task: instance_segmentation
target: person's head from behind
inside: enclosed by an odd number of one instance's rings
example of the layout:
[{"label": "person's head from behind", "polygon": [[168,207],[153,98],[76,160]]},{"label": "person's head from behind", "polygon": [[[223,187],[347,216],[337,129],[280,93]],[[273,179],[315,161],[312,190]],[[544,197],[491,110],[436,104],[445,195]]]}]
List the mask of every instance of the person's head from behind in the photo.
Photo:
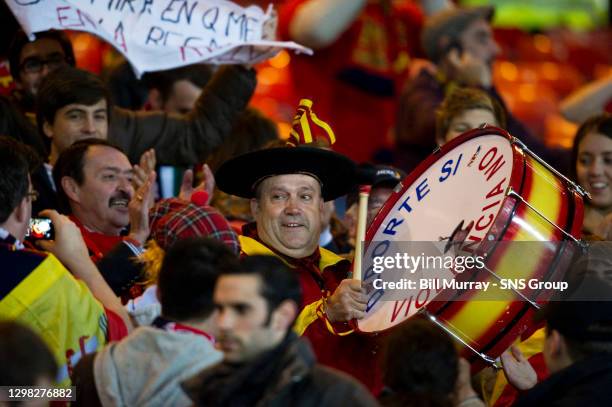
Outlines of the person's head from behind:
[{"label": "person's head from behind", "polygon": [[128,205],[134,194],[134,189],[132,184],[133,174],[133,169],[126,155],[117,147],[104,140],[96,139],[86,139],[77,142],[66,149],[59,157],[53,169],[53,178],[55,183],[62,212],[74,214],[84,226],[99,233],[110,235],[118,235],[129,223],[129,216]]},{"label": "person's head from behind", "polygon": [[421,32],[422,46],[428,58],[439,66],[444,67],[450,52],[455,49],[460,59],[465,52],[477,61],[490,67],[501,51],[494,38],[490,23],[494,10],[490,7],[481,7],[471,8],[455,7],[445,9],[434,14],[428,18]]},{"label": "person's head from behind", "polygon": [[546,337],[543,354],[547,366],[551,373],[557,372],[580,360],[588,358],[598,354],[605,354],[612,355],[612,289],[609,282],[594,278],[597,284],[608,290],[607,298],[600,301],[589,300],[572,300],[551,304],[548,307],[546,318]]},{"label": "person's head from behind", "polygon": [[419,405],[444,406],[452,406],[452,398],[459,372],[459,357],[454,342],[445,332],[428,320],[417,318],[408,321],[395,328],[387,341],[384,361],[384,384],[396,397],[407,401],[416,399],[427,402]]},{"label": "person's head from behind", "polygon": [[75,58],[72,45],[66,34],[61,31],[52,31],[37,32],[35,41],[30,41],[25,33],[21,30],[16,34],[9,51],[10,70],[17,87],[30,97],[36,96],[42,80],[51,72],[61,67],[75,65]]},{"label": "person's head from behind", "polygon": [[605,113],[593,117],[584,122],[579,128],[574,140],[572,152],[572,169],[575,173],[575,178],[581,186],[587,190],[591,196],[589,202],[592,206],[605,213],[612,211],[612,115]]},{"label": "person's head from behind", "polygon": [[194,108],[195,104],[203,89],[209,81],[212,76],[212,70],[210,66],[199,64],[195,64],[187,66],[164,71],[153,72],[145,75],[145,82],[149,92],[149,96],[148,100],[151,106],[155,110],[161,110],[167,113],[174,113],[185,114],[190,112]]},{"label": "person's head from behind", "polygon": [[436,140],[438,145],[442,145],[451,140],[468,131],[479,127],[486,124],[502,128],[506,127],[506,116],[500,104],[483,91],[475,88],[457,88],[447,95],[436,112]]},{"label": "person's head from behind", "polygon": [[40,160],[33,150],[27,146],[9,137],[0,136],[0,182],[0,226],[20,241],[24,239],[32,213],[32,203],[38,195],[32,188],[30,173],[40,164]]},{"label": "person's head from behind", "polygon": [[104,83],[92,73],[72,67],[64,67],[49,74],[42,83],[37,98],[37,124],[40,132],[51,139],[51,158],[52,164],[57,156],[76,141],[87,138],[107,139],[111,105],[110,95]]},{"label": "person's head from behind", "polygon": [[162,316],[173,321],[190,324],[199,325],[205,324],[209,333],[216,334],[213,330],[214,325],[209,321],[214,312],[213,293],[217,279],[220,274],[235,272],[239,266],[237,255],[231,251],[228,246],[216,240],[200,237],[194,237],[177,241],[165,254],[158,278],[158,294],[162,309]]},{"label": "person's head from behind", "polygon": [[39,336],[29,328],[17,322],[5,320],[0,322],[0,367],[0,386],[40,386],[51,387],[55,381],[58,371],[58,367],[55,359],[48,347]]},{"label": "person's head from behind", "polygon": [[219,333],[218,342],[225,355],[225,361],[236,363],[247,362],[280,344],[289,332],[297,316],[302,300],[301,288],[297,275],[276,257],[256,255],[243,258],[238,272],[220,274],[214,291],[214,301],[217,312],[216,323]]}]

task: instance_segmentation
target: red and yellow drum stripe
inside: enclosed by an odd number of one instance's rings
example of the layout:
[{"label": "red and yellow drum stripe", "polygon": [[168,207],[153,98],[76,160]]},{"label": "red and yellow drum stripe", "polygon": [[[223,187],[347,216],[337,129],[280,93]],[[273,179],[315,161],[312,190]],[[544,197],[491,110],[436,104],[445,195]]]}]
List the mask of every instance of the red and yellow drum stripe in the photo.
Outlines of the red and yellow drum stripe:
[{"label": "red and yellow drum stripe", "polygon": [[[521,171],[515,171],[512,177],[521,177],[519,195],[541,214],[537,213],[517,198],[511,196],[507,198],[514,207],[514,213],[509,220],[500,215],[492,231],[498,230],[504,233],[495,240],[516,242],[537,241],[543,242],[563,240],[563,234],[554,226],[541,217],[544,216],[569,233],[576,232],[574,219],[578,198],[549,170],[531,156],[523,153],[518,149],[514,152],[523,156],[524,165]],[[492,288],[485,292],[472,292],[462,301],[453,303],[436,317],[470,345],[481,352],[493,355],[499,355],[519,336],[529,329],[532,333],[535,329],[531,320],[535,308],[525,301],[518,301],[498,289]],[[525,256],[522,247],[507,245],[493,253],[488,259],[487,264],[500,278],[525,279],[536,278],[540,280],[546,279],[551,258],[556,256],[556,246],[532,245],[534,252],[531,256]],[[485,274],[480,280],[495,282],[497,278]],[[475,361],[479,360],[473,353],[466,350],[465,356]],[[484,298],[504,298],[509,297],[507,301],[501,300],[495,301]],[[568,216],[570,208],[574,209],[572,216]],[[533,293],[525,292],[528,296]],[[510,184],[517,185],[516,181]]]}]

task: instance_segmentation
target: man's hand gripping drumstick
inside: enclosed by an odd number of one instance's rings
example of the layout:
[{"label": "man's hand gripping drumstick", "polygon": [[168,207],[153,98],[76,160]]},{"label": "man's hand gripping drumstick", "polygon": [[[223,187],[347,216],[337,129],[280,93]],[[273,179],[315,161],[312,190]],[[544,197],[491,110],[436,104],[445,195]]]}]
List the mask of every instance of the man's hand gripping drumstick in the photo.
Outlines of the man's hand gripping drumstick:
[{"label": "man's hand gripping drumstick", "polygon": [[355,253],[353,265],[353,279],[347,279],[343,280],[332,295],[328,298],[326,309],[327,318],[332,322],[345,322],[355,319],[362,319],[365,315],[368,298],[365,290],[362,286],[362,259],[363,243],[365,239],[368,198],[371,187],[366,185],[360,186],[358,220]]}]

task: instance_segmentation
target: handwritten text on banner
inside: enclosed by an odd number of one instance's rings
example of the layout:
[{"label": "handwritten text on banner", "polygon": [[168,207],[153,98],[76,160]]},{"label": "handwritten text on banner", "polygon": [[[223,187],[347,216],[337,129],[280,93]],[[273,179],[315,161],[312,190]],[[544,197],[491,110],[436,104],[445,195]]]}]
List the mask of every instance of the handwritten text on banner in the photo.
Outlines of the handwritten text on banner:
[{"label": "handwritten text on banner", "polygon": [[50,29],[87,31],[96,34],[117,48],[131,63],[139,75],[147,71],[163,70],[198,62],[218,64],[254,63],[270,58],[281,48],[289,48],[300,52],[311,53],[309,49],[292,42],[272,41],[275,21],[270,7],[266,13],[256,5],[244,8],[225,0],[6,0],[9,6],[28,35]]}]

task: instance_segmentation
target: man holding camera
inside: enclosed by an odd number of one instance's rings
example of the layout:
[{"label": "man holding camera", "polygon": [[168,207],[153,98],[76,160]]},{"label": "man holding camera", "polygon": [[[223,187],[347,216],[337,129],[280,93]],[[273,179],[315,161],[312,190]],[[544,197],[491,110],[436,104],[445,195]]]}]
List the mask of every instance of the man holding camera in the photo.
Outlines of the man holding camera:
[{"label": "man holding camera", "polygon": [[0,319],[18,320],[29,326],[46,340],[60,364],[59,385],[69,385],[72,368],[83,354],[91,352],[103,346],[107,341],[119,339],[126,335],[131,323],[119,300],[108,286],[91,260],[79,230],[68,218],[52,210],[42,213],[51,219],[55,229],[55,240],[38,241],[38,246],[46,251],[26,249],[22,242],[26,235],[31,218],[32,204],[38,194],[32,188],[29,173],[36,165],[33,152],[24,145],[6,137],[0,137],[0,173],[4,174],[0,181],[0,263],[3,267],[0,283]]}]

